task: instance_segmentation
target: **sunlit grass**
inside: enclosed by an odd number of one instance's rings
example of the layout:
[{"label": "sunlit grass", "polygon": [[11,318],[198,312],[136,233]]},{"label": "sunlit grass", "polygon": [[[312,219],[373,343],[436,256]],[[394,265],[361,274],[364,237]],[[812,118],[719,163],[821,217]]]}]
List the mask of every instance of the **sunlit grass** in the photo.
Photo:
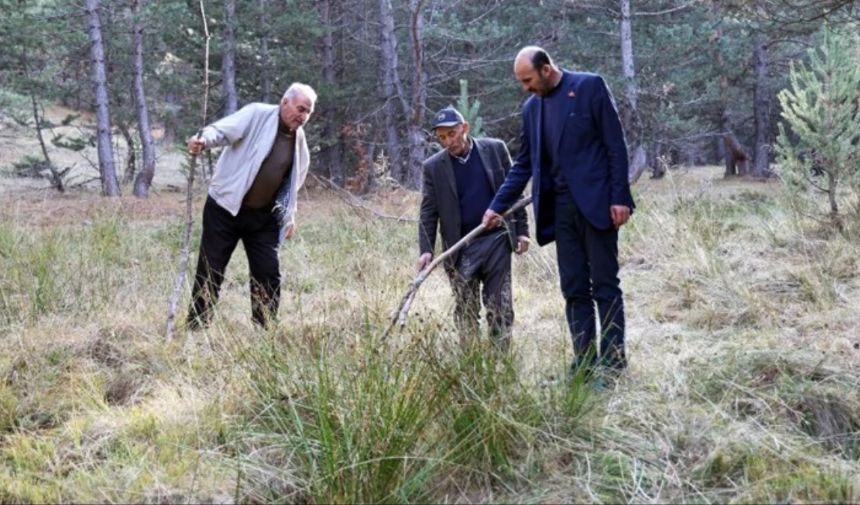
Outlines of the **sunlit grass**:
[{"label": "sunlit grass", "polygon": [[[451,322],[451,292],[442,273],[433,274],[417,296],[408,326],[387,342],[379,339],[389,316],[415,271],[415,225],[361,217],[329,194],[302,195],[298,236],[281,250],[284,278],[279,325],[267,332],[253,327],[249,320],[248,271],[242,248],[236,250],[212,328],[164,342],[163,324],[181,230],[180,217],[144,221],[118,206],[90,211],[86,218],[37,225],[21,215],[0,220],[0,501],[142,501],[367,502],[557,502],[858,501],[860,406],[858,373],[858,242],[824,232],[786,206],[773,184],[720,181],[718,168],[670,172],[664,181],[642,181],[636,189],[639,208],[621,234],[622,285],[626,297],[630,369],[611,389],[595,391],[579,378],[564,382],[570,355],[553,247],[536,248],[514,262],[515,330],[511,357],[496,356],[483,339],[464,352]],[[380,194],[378,205],[400,205],[404,214],[417,213],[415,196],[387,202]]]}]

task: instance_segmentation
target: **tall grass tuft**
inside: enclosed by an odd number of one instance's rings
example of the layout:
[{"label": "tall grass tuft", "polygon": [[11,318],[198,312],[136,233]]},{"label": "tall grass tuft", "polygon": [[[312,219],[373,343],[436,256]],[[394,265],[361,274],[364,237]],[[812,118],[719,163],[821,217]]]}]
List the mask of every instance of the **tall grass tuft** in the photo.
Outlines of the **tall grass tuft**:
[{"label": "tall grass tuft", "polygon": [[[287,333],[248,353],[249,383],[255,401],[248,411],[260,413],[251,418],[239,443],[242,453],[256,455],[242,459],[247,481],[242,495],[266,501],[279,499],[331,503],[407,502],[450,499],[451,486],[513,485],[528,481],[538,469],[529,467],[529,456],[540,439],[547,440],[568,429],[586,412],[588,389],[579,379],[544,390],[520,382],[512,357],[499,355],[489,344],[460,352],[439,341],[440,334],[412,335],[413,340],[383,352],[368,332],[356,346],[330,340],[334,335],[318,329],[317,340]],[[284,342],[303,341],[302,349]],[[364,327],[365,332],[384,323]]]},{"label": "tall grass tuft", "polygon": [[410,346],[400,350],[394,359],[377,352],[369,346],[357,351],[344,347],[321,345],[316,359],[290,348],[274,344],[249,356],[251,385],[261,413],[252,426],[250,436],[253,443],[282,454],[282,462],[297,479],[295,499],[308,499],[317,503],[340,503],[415,502],[429,499],[428,484],[442,465],[431,438],[433,427],[448,404],[451,382],[439,382],[434,370],[421,356],[419,348]]}]

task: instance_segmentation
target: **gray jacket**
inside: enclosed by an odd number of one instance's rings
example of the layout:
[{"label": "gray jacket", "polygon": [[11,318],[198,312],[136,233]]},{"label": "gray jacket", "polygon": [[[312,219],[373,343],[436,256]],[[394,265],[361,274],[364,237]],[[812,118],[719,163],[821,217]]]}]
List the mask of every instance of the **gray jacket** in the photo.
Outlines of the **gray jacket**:
[{"label": "gray jacket", "polygon": [[[203,129],[202,137],[207,147],[226,146],[219,158],[209,188],[209,194],[218,204],[234,216],[238,214],[245,195],[250,188],[262,164],[274,143],[278,128],[279,106],[260,103],[251,103],[238,111],[211,124]],[[297,195],[306,178],[310,161],[309,152],[303,128],[296,130],[296,137],[293,167],[289,180],[285,180],[275,197],[275,211],[281,225],[281,241],[287,224],[294,224],[297,207]]]},{"label": "gray jacket", "polygon": [[[461,222],[459,202],[454,174],[450,156],[445,149],[428,158],[423,164],[423,194],[419,224],[419,253],[434,252],[437,229],[441,232],[443,250],[447,249],[461,238]],[[473,139],[473,149],[477,149],[484,167],[493,192],[495,193],[504,181],[512,162],[506,146],[501,140],[490,138]],[[528,223],[525,209],[521,209],[506,219],[506,226],[512,248],[516,249],[516,236],[528,236]],[[456,255],[445,266],[450,270],[456,262]]]}]

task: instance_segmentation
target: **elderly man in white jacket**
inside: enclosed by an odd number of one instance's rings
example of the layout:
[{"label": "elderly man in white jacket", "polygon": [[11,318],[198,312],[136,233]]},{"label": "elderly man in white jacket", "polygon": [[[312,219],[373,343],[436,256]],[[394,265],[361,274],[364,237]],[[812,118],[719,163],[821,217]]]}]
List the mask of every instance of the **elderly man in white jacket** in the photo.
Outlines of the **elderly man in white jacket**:
[{"label": "elderly man in white jacket", "polygon": [[257,324],[266,325],[276,316],[279,304],[281,280],[278,249],[284,238],[289,239],[294,235],[298,191],[306,177],[309,165],[309,152],[303,128],[313,111],[317,99],[314,90],[305,84],[293,83],[284,94],[279,105],[253,103],[203,129],[200,135],[188,139],[188,151],[195,156],[204,148],[225,146],[217,163],[203,211],[203,226],[199,256],[187,326],[192,330],[208,324],[230,258],[239,240],[243,242],[250,268],[252,317]]}]

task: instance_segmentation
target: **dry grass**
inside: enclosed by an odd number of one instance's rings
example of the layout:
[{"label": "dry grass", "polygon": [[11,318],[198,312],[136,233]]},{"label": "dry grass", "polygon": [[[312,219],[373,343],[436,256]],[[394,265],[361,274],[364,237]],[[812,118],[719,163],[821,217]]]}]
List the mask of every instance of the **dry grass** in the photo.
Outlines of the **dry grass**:
[{"label": "dry grass", "polygon": [[[181,197],[166,191],[143,203],[125,197],[112,203],[85,192],[58,197],[40,190],[5,193],[0,228],[0,501],[382,501],[529,502],[590,501],[606,502],[857,501],[860,445],[860,375],[858,244],[797,219],[781,200],[778,184],[722,179],[716,167],[672,170],[663,181],[644,180],[635,188],[639,208],[622,235],[622,283],[626,293],[630,370],[614,390],[593,395],[538,384],[563,373],[570,355],[552,245],[514,260],[516,324],[513,359],[508,363],[457,356],[450,292],[442,273],[433,275],[417,297],[408,330],[388,345],[378,343],[379,332],[411,277],[415,254],[415,226],[370,218],[319,188],[302,194],[298,237],[281,251],[285,274],[281,324],[269,333],[250,325],[247,265],[240,249],[232,262],[213,328],[165,343],[163,319],[179,242]],[[417,213],[417,195],[397,192],[370,196],[368,203],[393,215]]]}]

